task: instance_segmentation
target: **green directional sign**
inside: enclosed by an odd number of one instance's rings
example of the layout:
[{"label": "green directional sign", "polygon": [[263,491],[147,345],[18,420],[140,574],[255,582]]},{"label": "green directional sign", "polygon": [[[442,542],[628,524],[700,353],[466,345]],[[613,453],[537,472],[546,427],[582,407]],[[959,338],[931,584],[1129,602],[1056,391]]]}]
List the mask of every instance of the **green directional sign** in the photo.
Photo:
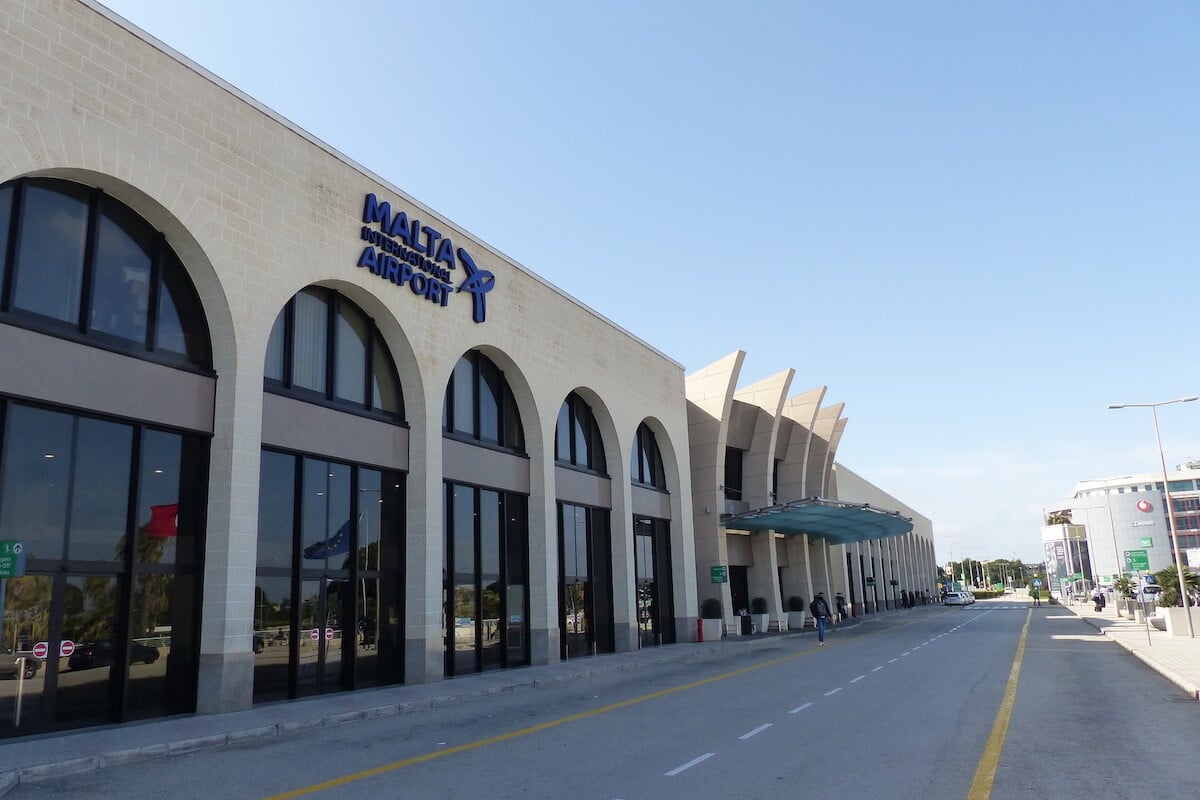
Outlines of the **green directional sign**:
[{"label": "green directional sign", "polygon": [[711,583],[718,584],[728,583],[728,567],[723,565],[719,566],[712,566],[710,569],[710,575]]},{"label": "green directional sign", "polygon": [[25,572],[25,555],[22,541],[0,541],[0,578],[9,578],[22,577]]},{"label": "green directional sign", "polygon": [[1147,551],[1142,548],[1137,550],[1128,550],[1124,551],[1125,566],[1127,570],[1134,571],[1149,571],[1149,559]]},{"label": "green directional sign", "polygon": [[1152,537],[1139,537],[1139,547],[1145,548],[1149,548],[1153,546]]}]

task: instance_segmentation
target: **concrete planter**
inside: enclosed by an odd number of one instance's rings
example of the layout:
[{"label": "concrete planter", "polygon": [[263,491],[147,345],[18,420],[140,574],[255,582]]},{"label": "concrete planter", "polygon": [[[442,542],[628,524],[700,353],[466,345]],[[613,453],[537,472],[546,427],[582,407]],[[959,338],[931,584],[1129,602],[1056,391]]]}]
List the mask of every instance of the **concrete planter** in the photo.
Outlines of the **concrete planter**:
[{"label": "concrete planter", "polygon": [[770,614],[751,614],[756,633],[764,633],[769,630],[770,620]]},{"label": "concrete planter", "polygon": [[724,627],[724,621],[720,619],[701,619],[703,641],[708,643],[721,641]]},{"label": "concrete planter", "polygon": [[1175,637],[1189,637],[1187,614],[1190,610],[1192,621],[1192,626],[1196,631],[1200,631],[1200,608],[1163,607],[1158,609],[1159,615],[1165,618],[1165,629],[1168,635]]},{"label": "concrete planter", "polygon": [[788,629],[791,630],[800,630],[804,628],[805,614],[807,612],[801,611],[787,611]]}]

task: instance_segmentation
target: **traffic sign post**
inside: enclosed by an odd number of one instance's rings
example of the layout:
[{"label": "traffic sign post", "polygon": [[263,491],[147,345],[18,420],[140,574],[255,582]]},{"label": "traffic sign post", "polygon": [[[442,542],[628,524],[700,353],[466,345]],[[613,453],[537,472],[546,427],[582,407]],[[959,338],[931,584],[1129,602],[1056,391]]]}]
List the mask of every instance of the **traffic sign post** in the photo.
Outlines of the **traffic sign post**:
[{"label": "traffic sign post", "polygon": [[1150,570],[1148,552],[1144,549],[1124,551],[1125,566],[1126,570],[1137,572],[1142,571],[1148,572]]},{"label": "traffic sign post", "polygon": [[10,578],[23,577],[25,573],[25,553],[22,541],[5,540],[0,542],[0,578]]}]

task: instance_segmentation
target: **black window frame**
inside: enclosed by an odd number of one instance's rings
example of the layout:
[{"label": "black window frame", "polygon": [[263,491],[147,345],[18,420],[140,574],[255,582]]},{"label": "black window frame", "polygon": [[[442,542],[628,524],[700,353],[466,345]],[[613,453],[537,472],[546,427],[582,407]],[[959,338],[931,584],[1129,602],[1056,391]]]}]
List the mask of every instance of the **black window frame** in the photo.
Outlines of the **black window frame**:
[{"label": "black window frame", "polygon": [[[443,403],[443,436],[526,456],[523,422],[507,377],[495,362],[478,350],[471,350],[464,354],[458,361],[448,380]],[[474,431],[463,431],[455,428],[455,393],[458,367],[465,360],[470,366],[470,399]],[[494,410],[497,422],[497,435],[495,439],[484,436],[483,428],[484,415],[481,408],[481,401],[484,394],[481,389],[483,381],[487,380],[489,371],[500,391]]]},{"label": "black window frame", "polygon": [[723,489],[725,500],[739,501],[743,500],[744,462],[746,451],[732,446],[726,446],[725,455]]},{"label": "black window frame", "polygon": [[666,477],[660,450],[654,433],[644,421],[637,429],[631,461],[630,479],[635,484],[664,491],[667,490]]},{"label": "black window frame", "polygon": [[[272,333],[282,318],[283,322],[282,378],[275,378],[264,375],[264,391],[318,405],[406,426],[406,407],[403,390],[393,358],[374,319],[352,300],[336,290],[316,285],[307,287],[289,299],[272,324]],[[295,311],[296,297],[305,292],[321,295],[326,304],[325,319],[325,341],[324,390],[318,391],[295,385],[293,360],[296,332]],[[364,401],[360,403],[338,397],[336,391],[338,318],[343,306],[366,319],[369,333],[364,352]],[[390,375],[382,377],[395,382],[398,411],[393,412],[374,406],[375,357],[380,348],[391,365]]]},{"label": "black window frame", "polygon": [[[561,407],[555,432],[555,462],[607,477],[607,466],[603,438],[590,405],[577,392],[570,392]],[[577,425],[581,428],[587,441],[587,456],[581,463],[575,433]],[[559,444],[559,427],[565,421],[568,427],[567,440],[567,454],[561,454]]]},{"label": "black window frame", "polygon": [[[9,219],[0,221],[0,227],[7,226],[7,246],[0,250],[0,322],[103,349],[191,371],[212,375],[212,343],[207,321],[194,282],[165,236],[136,211],[103,190],[74,181],[52,178],[20,178],[0,184],[0,190],[10,189]],[[84,205],[87,216],[79,301],[74,320],[63,320],[14,306],[17,276],[21,266],[16,262],[20,249],[27,190],[35,188],[72,196]],[[91,318],[96,298],[96,282],[100,218],[107,215],[120,227],[119,217],[145,228],[139,232],[152,238],[144,340],[139,342],[93,329]],[[160,347],[158,310],[166,283],[172,286],[167,291],[176,305],[183,336],[195,351],[191,355]]]},{"label": "black window frame", "polygon": [[[286,579],[289,585],[290,611],[286,638],[289,653],[285,686],[259,686],[253,692],[255,704],[312,696],[314,692],[304,692],[298,681],[301,598],[305,583],[329,581],[356,587],[362,578],[382,579],[385,571],[397,577],[396,609],[399,620],[406,620],[406,564],[403,560],[406,544],[407,472],[394,468],[346,460],[315,453],[265,445],[260,448],[260,464],[267,453],[291,461],[291,551],[288,565],[265,564],[256,560],[254,577],[257,588],[260,579]],[[348,552],[340,567],[325,560],[321,565],[304,563],[304,549],[315,542],[305,542],[303,525],[304,468],[309,462],[347,468],[351,506],[347,522]],[[363,534],[356,501],[365,490],[361,486],[363,470],[380,473],[382,497],[390,494],[398,527],[394,551],[401,559],[400,563],[377,564],[374,568],[358,559]],[[314,683],[316,695],[401,684],[405,681],[403,652],[376,677],[365,683],[358,673],[358,663],[352,642],[343,633],[340,674],[333,679],[319,672]],[[354,622],[342,630],[357,630],[358,617],[352,592],[340,597],[342,604],[337,610],[339,618]],[[321,653],[328,652],[329,644],[319,642]],[[386,485],[387,480],[397,481],[390,489]],[[401,641],[405,626],[401,622]]]},{"label": "black window frame", "polygon": [[[60,673],[58,667],[44,672],[47,695],[41,698],[46,717],[23,730],[0,731],[0,742],[23,735],[92,728],[101,725],[159,718],[195,712],[199,671],[199,640],[203,614],[209,469],[211,435],[39,401],[0,395],[0,459],[5,451],[5,434],[13,405],[71,418],[74,441],[81,421],[86,420],[130,428],[130,441],[125,501],[125,523],[120,550],[107,560],[73,558],[70,549],[71,529],[66,530],[59,555],[27,559],[25,576],[49,578],[52,586],[51,624],[46,641],[57,642],[62,638],[62,621],[65,586],[72,578],[112,578],[117,598],[111,629],[111,640],[114,644],[112,671],[101,715],[76,721],[60,718],[61,707],[56,707]],[[181,610],[177,621],[182,623],[170,644],[179,669],[172,677],[174,682],[158,707],[131,705],[130,683],[134,678],[130,672],[134,601],[140,579],[163,575],[179,582],[191,599],[191,605]],[[178,517],[177,541],[188,541],[188,547],[177,550],[171,562],[141,561],[138,552],[140,502],[146,455],[143,445],[147,432],[160,433],[180,439],[181,455],[178,497],[182,512]],[[71,474],[69,493],[76,493],[75,474]]]}]

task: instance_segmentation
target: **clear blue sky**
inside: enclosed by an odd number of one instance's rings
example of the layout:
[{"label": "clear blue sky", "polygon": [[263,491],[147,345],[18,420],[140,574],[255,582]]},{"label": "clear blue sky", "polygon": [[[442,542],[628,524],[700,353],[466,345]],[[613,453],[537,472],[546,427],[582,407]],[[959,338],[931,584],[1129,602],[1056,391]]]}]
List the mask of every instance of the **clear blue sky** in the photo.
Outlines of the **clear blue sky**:
[{"label": "clear blue sky", "polygon": [[[837,459],[933,520],[939,559],[1016,557],[1039,562],[1041,510],[1068,495],[1076,480],[1158,469],[1149,410],[1106,411],[1110,402],[1157,402],[1200,392],[1200,281],[1200,5],[1183,2],[760,2],[739,7],[725,2],[332,2],[107,0],[108,7],[423,202],[694,371],[738,349],[747,350],[743,384],[795,367],[795,392],[826,384],[828,402],[845,401],[848,424]],[[1168,467],[1200,454],[1200,402],[1159,410]]]}]

